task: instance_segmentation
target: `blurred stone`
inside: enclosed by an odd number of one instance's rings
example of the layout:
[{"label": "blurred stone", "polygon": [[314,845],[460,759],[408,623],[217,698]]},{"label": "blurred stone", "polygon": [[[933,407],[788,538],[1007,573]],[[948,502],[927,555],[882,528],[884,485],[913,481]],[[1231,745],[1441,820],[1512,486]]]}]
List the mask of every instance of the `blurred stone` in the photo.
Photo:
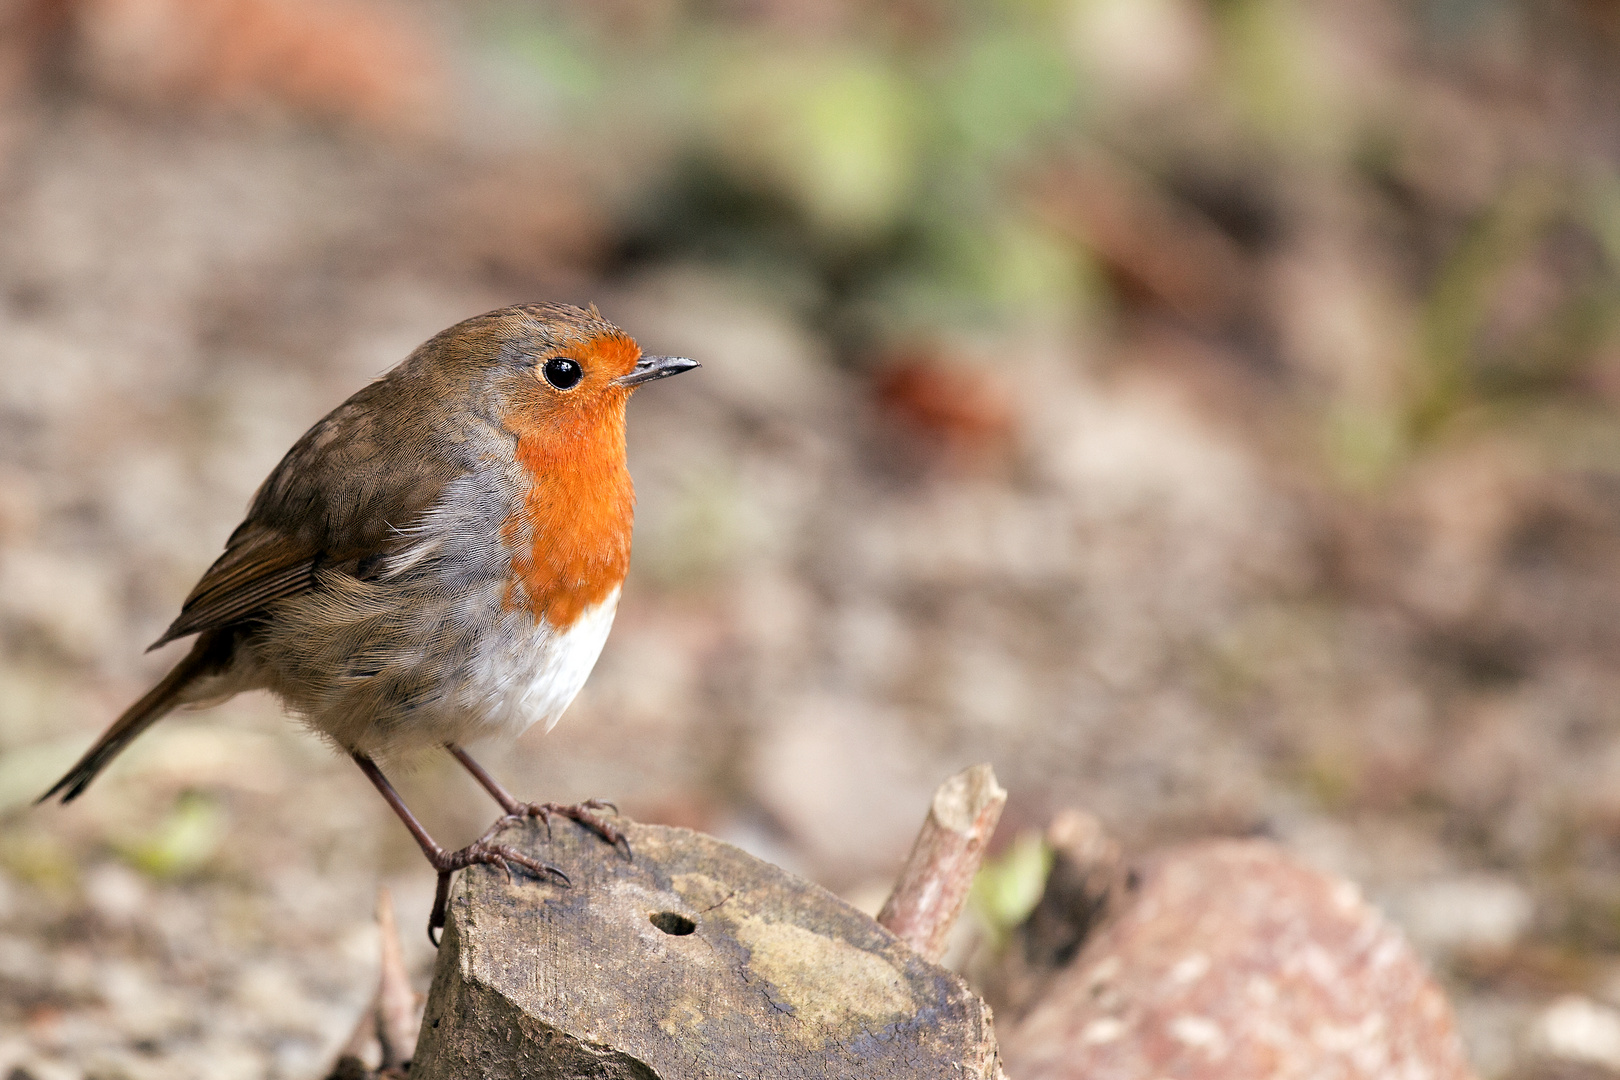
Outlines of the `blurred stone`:
[{"label": "blurred stone", "polygon": [[886,360],[874,380],[874,391],[879,408],[892,420],[920,438],[928,449],[958,467],[981,465],[986,457],[1002,457],[1012,444],[1016,417],[1010,394],[990,371],[933,356],[930,349],[905,350]]},{"label": "blurred stone", "polygon": [[4,986],[8,992],[7,996],[21,996],[27,990],[30,997],[38,988],[50,983],[52,966],[39,944],[22,937],[6,934],[0,936],[0,986]]},{"label": "blurred stone", "polygon": [[421,129],[442,100],[442,60],[430,39],[397,9],[362,0],[315,4],[302,0],[82,0],[74,5],[83,72],[99,87],[137,101],[231,109],[276,107],[391,129]]},{"label": "blurred stone", "polygon": [[1403,544],[1399,554],[1385,550],[1379,569],[1393,578],[1404,599],[1424,615],[1440,623],[1459,624],[1474,617],[1498,582],[1501,561],[1518,528],[1523,526],[1528,502],[1534,498],[1536,476],[1520,448],[1500,438],[1433,455],[1411,470],[1391,500],[1402,528],[1391,531],[1390,542]]},{"label": "blurred stone", "polygon": [[1214,55],[1213,28],[1201,7],[1186,0],[1081,0],[1067,5],[1070,10],[1068,41],[1071,49],[1094,75],[1097,91],[1128,106],[1153,103],[1188,91],[1205,73]]},{"label": "blurred stone", "polygon": [[0,542],[11,543],[25,542],[38,529],[42,515],[41,508],[43,500],[38,477],[14,466],[0,463]]},{"label": "blurred stone", "polygon": [[1454,999],[1457,1024],[1471,1063],[1479,1076],[1491,1078],[1508,1076],[1521,1053],[1523,1038],[1535,1009],[1523,998],[1489,994],[1458,994]]},{"label": "blurred stone", "polygon": [[130,1042],[160,1043],[172,1039],[196,1021],[193,1005],[173,988],[164,986],[146,964],[130,959],[120,959],[97,961],[94,977],[95,992]]},{"label": "blurred stone", "polygon": [[15,547],[0,552],[0,593],[7,597],[3,620],[9,632],[35,636],[35,644],[62,651],[75,659],[86,660],[101,654],[110,645],[120,619],[107,567],[45,549]]},{"label": "blurred stone", "polygon": [[1529,927],[1535,909],[1531,898],[1521,886],[1508,879],[1485,875],[1470,875],[1429,882],[1407,890],[1397,903],[1395,914],[1416,945],[1428,950],[1443,951],[1476,950],[1503,950],[1513,945]]},{"label": "blurred stone", "polygon": [[916,629],[900,612],[872,597],[851,597],[828,615],[831,658],[841,682],[852,687],[879,692],[894,685],[916,658]]},{"label": "blurred stone", "polygon": [[946,769],[930,769],[893,715],[877,713],[858,699],[812,698],[786,708],[777,725],[761,735],[753,770],[753,792],[811,857],[819,880],[849,884],[871,874],[893,871],[903,859],[915,834],[917,807],[928,805],[934,786],[931,778]]},{"label": "blurred stone", "polygon": [[1022,1080],[1176,1076],[1194,1080],[1288,1080],[1327,1076],[1379,1080],[1394,1076],[1465,1080],[1471,1077],[1447,1002],[1399,934],[1361,899],[1354,885],[1302,867],[1267,842],[1209,841],[1164,853],[1144,870],[1139,889],[1119,917],[1091,939],[1024,1020],[1002,1035],[1007,1073]]},{"label": "blurred stone", "polygon": [[106,862],[97,865],[85,874],[83,887],[87,905],[107,924],[116,927],[128,926],[137,920],[146,904],[151,902],[150,892],[142,878],[128,867],[118,863]]},{"label": "blurred stone", "polygon": [[128,753],[124,767],[156,785],[175,790],[226,788],[272,796],[286,790],[288,780],[282,759],[281,745],[275,735],[234,729],[200,720],[190,722],[172,719],[146,735]]},{"label": "blurred stone", "polygon": [[1569,995],[1558,999],[1537,1016],[1532,1025],[1529,1042],[1532,1049],[1550,1057],[1600,1066],[1620,1073],[1620,1011],[1578,995]]}]

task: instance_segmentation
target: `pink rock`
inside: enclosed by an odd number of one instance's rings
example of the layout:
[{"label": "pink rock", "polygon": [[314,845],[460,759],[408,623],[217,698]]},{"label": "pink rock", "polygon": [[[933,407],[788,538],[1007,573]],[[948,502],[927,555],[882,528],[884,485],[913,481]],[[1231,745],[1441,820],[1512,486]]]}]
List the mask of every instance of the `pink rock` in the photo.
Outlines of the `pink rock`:
[{"label": "pink rock", "polygon": [[1091,938],[1038,1004],[1001,1039],[1007,1074],[1015,1080],[1154,1080],[1161,1077],[1196,1080],[1472,1080],[1448,1002],[1400,934],[1363,900],[1353,884],[1299,865],[1272,844],[1256,841],[1208,841],[1165,852],[1150,864],[1119,916]]}]

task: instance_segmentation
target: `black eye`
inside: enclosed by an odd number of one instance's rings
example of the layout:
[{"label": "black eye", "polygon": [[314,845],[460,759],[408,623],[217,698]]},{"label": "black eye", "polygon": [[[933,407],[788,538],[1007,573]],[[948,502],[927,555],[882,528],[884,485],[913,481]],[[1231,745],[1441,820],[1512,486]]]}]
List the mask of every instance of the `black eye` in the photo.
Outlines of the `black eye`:
[{"label": "black eye", "polygon": [[583,376],[583,370],[577,362],[564,357],[554,357],[544,362],[543,373],[546,380],[554,387],[560,390],[570,389],[579,383]]}]

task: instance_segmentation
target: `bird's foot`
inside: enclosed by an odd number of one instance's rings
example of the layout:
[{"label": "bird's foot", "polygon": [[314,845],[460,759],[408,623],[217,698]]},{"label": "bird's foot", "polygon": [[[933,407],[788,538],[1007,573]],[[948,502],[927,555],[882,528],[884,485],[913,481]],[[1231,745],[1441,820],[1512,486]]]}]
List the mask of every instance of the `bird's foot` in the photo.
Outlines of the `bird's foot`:
[{"label": "bird's foot", "polygon": [[498,867],[511,879],[514,865],[537,878],[549,876],[565,886],[571,884],[570,879],[560,868],[533,858],[509,846],[493,843],[492,838],[508,821],[504,818],[496,823],[482,837],[460,850],[429,855],[429,861],[438,873],[435,900],[430,916],[428,931],[430,940],[437,946],[440,940],[434,935],[445,925],[450,881],[456,871],[475,865],[490,865]]},{"label": "bird's foot", "polygon": [[622,849],[627,858],[632,858],[628,837],[619,827],[598,812],[605,809],[618,813],[617,807],[608,801],[593,799],[578,804],[541,803],[518,804],[508,818],[538,817],[545,823],[549,837],[551,829],[551,819],[553,815],[564,817],[575,821],[589,829],[611,845]]}]

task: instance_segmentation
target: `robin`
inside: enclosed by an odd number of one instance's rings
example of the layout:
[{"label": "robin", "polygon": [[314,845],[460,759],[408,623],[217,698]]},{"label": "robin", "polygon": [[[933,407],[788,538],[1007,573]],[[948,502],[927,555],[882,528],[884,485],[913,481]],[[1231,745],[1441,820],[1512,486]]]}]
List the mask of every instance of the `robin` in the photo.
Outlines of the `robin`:
[{"label": "robin", "polygon": [[[393,370],[352,396],[304,434],[264,482],[222,554],[191,591],[175,621],[151,648],[195,634],[193,647],[156,686],[127,709],[44,797],[70,802],[138,735],[179,705],[219,701],[248,689],[270,689],[297,716],[353,759],[410,831],[439,876],[428,936],[443,926],[451,874],[472,864],[516,867],[568,881],[560,870],[491,840],[499,829],[516,818],[567,816],[616,845],[626,841],[596,801],[570,806],[519,802],[461,748],[472,738],[517,735],[537,722],[552,727],[582,687],[606,641],[629,563],[634,493],[626,462],[625,409],[635,387],[700,366],[689,358],[642,355],[637,343],[595,311],[557,304],[526,304],[468,319],[430,339]],[[448,750],[503,808],[504,816],[479,840],[455,852],[439,846],[409,810],[376,763],[427,749]]]}]

